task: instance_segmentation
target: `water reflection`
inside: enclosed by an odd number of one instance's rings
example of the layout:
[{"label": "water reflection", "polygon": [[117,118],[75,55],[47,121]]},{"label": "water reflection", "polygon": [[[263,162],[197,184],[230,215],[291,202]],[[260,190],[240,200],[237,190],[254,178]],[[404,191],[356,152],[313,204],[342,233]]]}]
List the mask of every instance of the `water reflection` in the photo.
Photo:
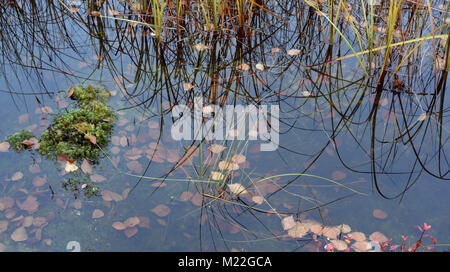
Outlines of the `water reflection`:
[{"label": "water reflection", "polygon": [[[418,16],[416,7],[403,6],[394,21],[387,3],[371,6],[358,3],[336,4],[283,1],[275,3],[251,2],[235,2],[219,17],[212,6],[202,10],[197,2],[169,1],[164,8],[143,0],[138,6],[126,1],[88,1],[89,6],[69,7],[60,2],[48,1],[11,1],[1,5],[0,27],[3,63],[3,88],[14,100],[35,102],[44,105],[55,99],[55,94],[73,84],[99,81],[115,94],[112,104],[119,117],[109,156],[103,162],[109,186],[103,189],[102,198],[112,210],[131,194],[136,198],[128,206],[154,204],[158,225],[166,227],[165,240],[142,246],[142,250],[176,250],[183,238],[193,242],[184,249],[197,250],[265,249],[270,250],[322,250],[327,241],[316,237],[345,240],[342,228],[312,231],[311,226],[337,226],[348,221],[370,233],[377,230],[368,228],[372,221],[348,217],[348,212],[362,219],[368,211],[352,211],[352,206],[367,205],[370,213],[381,201],[372,196],[374,191],[383,198],[402,201],[417,184],[422,192],[411,192],[415,196],[430,197],[431,185],[419,183],[448,180],[446,93],[448,47],[444,34],[448,30],[440,13],[436,13],[435,24],[430,30],[419,26],[428,19]],[[174,120],[171,110],[180,105],[194,106],[196,97],[203,97],[203,106],[252,105],[277,105],[280,110],[279,148],[273,152],[259,152],[260,144],[249,140],[239,141],[215,141],[205,138],[189,141],[174,141],[169,133]],[[434,222],[441,227],[442,239],[448,238],[448,215],[443,202]],[[397,225],[401,220],[390,218],[383,230],[391,238],[404,232]],[[183,226],[168,224],[162,204],[171,209]],[[127,238],[135,237],[138,227],[134,225],[122,228]],[[408,227],[422,223],[424,212],[416,209],[416,221],[408,223]],[[292,215],[295,223],[282,229],[280,221]],[[178,230],[183,237],[167,238],[167,232]],[[111,248],[125,250],[128,246],[121,240]],[[127,186],[112,185],[115,179],[127,179]],[[385,205],[385,211],[402,204],[395,203]],[[196,208],[179,205],[189,201]],[[372,7],[378,16],[370,17]],[[445,191],[446,183],[438,185]],[[264,125],[271,126],[269,118]],[[374,28],[369,27],[373,18]]]}]

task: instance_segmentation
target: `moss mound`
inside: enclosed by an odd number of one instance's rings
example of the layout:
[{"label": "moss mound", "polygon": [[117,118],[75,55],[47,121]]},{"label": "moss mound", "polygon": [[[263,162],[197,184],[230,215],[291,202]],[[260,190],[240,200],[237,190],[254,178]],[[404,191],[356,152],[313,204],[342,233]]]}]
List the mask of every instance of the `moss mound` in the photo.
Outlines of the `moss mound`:
[{"label": "moss mound", "polygon": [[76,107],[60,113],[55,117],[53,123],[41,136],[39,140],[39,152],[44,155],[54,158],[59,155],[65,155],[70,158],[77,160],[87,159],[93,161],[97,161],[101,153],[101,149],[108,144],[113,127],[112,122],[116,120],[116,116],[104,102],[110,97],[109,92],[104,89],[96,89],[90,85],[85,88],[80,86],[72,87],[69,93],[70,98],[76,102]]},{"label": "moss mound", "polygon": [[31,132],[23,130],[21,132],[13,134],[8,136],[6,140],[15,151],[20,153],[21,152],[29,147],[29,146],[23,143],[25,141],[30,139],[35,136],[31,133]]}]

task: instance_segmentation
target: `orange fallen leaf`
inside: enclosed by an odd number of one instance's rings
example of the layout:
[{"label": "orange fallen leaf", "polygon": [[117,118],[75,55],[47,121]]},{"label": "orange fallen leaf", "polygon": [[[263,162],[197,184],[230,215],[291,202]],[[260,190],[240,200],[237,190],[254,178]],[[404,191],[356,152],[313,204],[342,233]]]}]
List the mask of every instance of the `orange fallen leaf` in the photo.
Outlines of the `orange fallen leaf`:
[{"label": "orange fallen leaf", "polygon": [[67,97],[71,97],[73,94],[75,89],[74,88],[73,86],[69,91]]}]

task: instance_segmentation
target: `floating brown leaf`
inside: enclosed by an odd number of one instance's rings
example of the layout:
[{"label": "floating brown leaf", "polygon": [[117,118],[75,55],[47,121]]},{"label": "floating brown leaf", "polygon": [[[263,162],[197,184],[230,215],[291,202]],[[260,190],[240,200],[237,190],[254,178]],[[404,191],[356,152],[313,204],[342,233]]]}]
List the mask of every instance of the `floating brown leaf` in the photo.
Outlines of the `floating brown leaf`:
[{"label": "floating brown leaf", "polygon": [[114,222],[112,225],[113,228],[117,230],[125,230],[127,227],[124,223],[120,222]]},{"label": "floating brown leaf", "polygon": [[7,142],[0,142],[0,152],[8,152],[10,147],[10,144]]},{"label": "floating brown leaf", "polygon": [[369,237],[369,239],[377,242],[382,243],[387,242],[389,240],[385,235],[380,232],[376,232],[372,233]]},{"label": "floating brown leaf", "polygon": [[232,161],[235,163],[240,164],[246,161],[246,157],[245,156],[240,154],[237,154],[232,157]]},{"label": "floating brown leaf", "polygon": [[161,204],[157,206],[151,211],[153,212],[157,215],[161,217],[163,217],[167,216],[170,212],[171,211],[169,207],[163,204]]},{"label": "floating brown leaf", "polygon": [[298,55],[301,51],[297,49],[289,49],[291,50],[287,50],[287,55],[289,55],[293,56]]},{"label": "floating brown leaf", "polygon": [[218,154],[222,152],[222,151],[226,149],[226,147],[218,144],[213,144],[207,148],[213,153]]},{"label": "floating brown leaf", "polygon": [[36,144],[35,143],[35,142],[31,140],[27,139],[28,140],[24,140],[20,143],[26,147],[26,148],[31,147]]},{"label": "floating brown leaf", "polygon": [[127,228],[124,232],[127,238],[129,238],[135,235],[138,231],[137,227],[130,227],[132,228]]},{"label": "floating brown leaf", "polygon": [[99,209],[95,209],[92,214],[92,218],[95,219],[102,218],[104,216],[104,212],[103,211]]},{"label": "floating brown leaf", "polygon": [[373,216],[378,219],[386,219],[388,216],[386,212],[380,209],[374,209],[373,212]]},{"label": "floating brown leaf", "polygon": [[231,162],[224,161],[220,161],[218,165],[219,169],[221,170],[225,170],[232,171],[237,170],[239,169],[239,165],[235,163]]},{"label": "floating brown leaf", "polygon": [[75,89],[74,88],[73,86],[69,91],[67,95],[67,97],[71,97],[73,94]]},{"label": "floating brown leaf", "polygon": [[184,91],[186,91],[190,90],[194,88],[194,85],[190,83],[184,83],[183,85]]},{"label": "floating brown leaf", "polygon": [[292,215],[290,216],[286,216],[288,217],[283,218],[281,222],[284,230],[288,230],[294,227],[296,224]]},{"label": "floating brown leaf", "polygon": [[324,227],[322,231],[322,235],[330,239],[337,239],[337,237],[339,234],[339,232],[336,227],[332,227],[328,226],[326,227]]},{"label": "floating brown leaf", "polygon": [[246,64],[247,63],[243,63],[237,66],[237,67],[239,70],[246,71],[250,69],[251,68],[250,65]]},{"label": "floating brown leaf", "polygon": [[360,232],[353,232],[349,234],[351,235],[350,236],[356,241],[365,241],[366,239],[366,237],[364,233]]},{"label": "floating brown leaf", "polygon": [[17,200],[17,204],[20,209],[27,211],[30,215],[31,214],[38,210],[39,203],[37,202],[37,198],[33,196],[27,196],[26,200],[25,201],[21,203],[18,201]]},{"label": "floating brown leaf", "polygon": [[30,227],[33,223],[33,217],[31,216],[26,216],[23,221],[23,226],[26,227]]},{"label": "floating brown leaf", "polygon": [[293,238],[300,238],[307,234],[308,229],[300,222],[295,222],[295,226],[290,229],[289,228],[288,235],[291,236]]},{"label": "floating brown leaf", "polygon": [[346,250],[348,246],[347,247],[347,243],[341,240],[331,240],[332,244],[334,245],[336,249],[342,251],[342,250]]},{"label": "floating brown leaf", "polygon": [[262,204],[264,201],[264,197],[260,196],[253,196],[252,199],[252,201],[256,203],[257,204]]},{"label": "floating brown leaf", "polygon": [[28,239],[28,236],[25,228],[23,227],[18,227],[11,235],[11,239],[16,242],[19,242],[24,241]]},{"label": "floating brown leaf", "polygon": [[127,227],[133,227],[139,224],[140,223],[140,219],[137,217],[131,217],[127,219],[124,223]]},{"label": "floating brown leaf", "polygon": [[227,184],[228,187],[233,194],[237,195],[241,194],[245,194],[249,192],[245,189],[245,187],[238,183],[233,183],[235,184]]},{"label": "floating brown leaf", "polygon": [[112,192],[108,190],[104,190],[101,192],[102,198],[103,200],[109,202],[113,200],[111,193],[112,193]]},{"label": "floating brown leaf", "polygon": [[211,174],[211,179],[213,180],[220,181],[218,180],[223,180],[224,176],[222,173],[216,171],[212,171]]},{"label": "floating brown leaf", "polygon": [[371,245],[366,241],[358,241],[351,245],[351,247],[356,251],[359,252],[364,252],[368,251],[371,247]]}]

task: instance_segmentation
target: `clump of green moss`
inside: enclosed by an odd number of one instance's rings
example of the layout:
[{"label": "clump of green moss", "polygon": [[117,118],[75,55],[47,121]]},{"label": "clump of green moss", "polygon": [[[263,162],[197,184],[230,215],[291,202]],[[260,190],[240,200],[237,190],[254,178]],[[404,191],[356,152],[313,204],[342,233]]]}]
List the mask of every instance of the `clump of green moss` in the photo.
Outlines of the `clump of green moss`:
[{"label": "clump of green moss", "polygon": [[8,136],[6,141],[7,141],[14,150],[19,153],[28,148],[30,147],[24,144],[23,145],[23,141],[31,139],[31,138],[35,136],[30,132],[25,130],[22,130],[22,131]]},{"label": "clump of green moss", "polygon": [[65,155],[73,159],[78,160],[87,159],[95,162],[99,157],[101,153],[101,148],[107,145],[112,131],[113,126],[112,122],[116,120],[116,116],[104,102],[110,97],[109,92],[104,89],[97,89],[89,85],[89,87],[84,88],[80,86],[73,87],[69,93],[71,99],[76,101],[76,107],[60,113],[55,117],[53,123],[41,136],[39,140],[39,152],[43,155],[51,157],[55,157],[59,155]]},{"label": "clump of green moss", "polygon": [[66,190],[70,190],[73,194],[74,198],[78,198],[81,192],[82,193],[83,193],[84,198],[89,198],[93,196],[98,194],[100,192],[99,187],[90,183],[86,177],[82,178],[76,177],[72,178],[72,177],[64,181],[63,180],[62,187]]}]

